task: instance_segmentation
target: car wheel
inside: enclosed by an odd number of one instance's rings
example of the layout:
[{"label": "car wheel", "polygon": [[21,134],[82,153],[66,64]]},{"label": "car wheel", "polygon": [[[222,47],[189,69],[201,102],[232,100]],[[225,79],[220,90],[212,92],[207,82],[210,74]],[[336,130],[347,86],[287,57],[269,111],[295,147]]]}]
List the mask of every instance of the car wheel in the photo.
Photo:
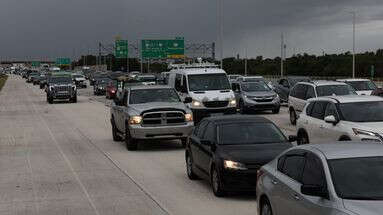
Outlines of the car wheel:
[{"label": "car wheel", "polygon": [[215,167],[213,165],[211,172],[211,184],[213,191],[214,195],[218,197],[222,197],[225,196],[225,191],[222,184],[219,174]]},{"label": "car wheel", "polygon": [[130,131],[127,125],[126,127],[125,136],[125,140],[126,146],[128,151],[133,151],[137,150],[138,146],[137,144],[137,140],[131,137]]},{"label": "car wheel", "polygon": [[304,145],[309,144],[309,139],[307,134],[305,133],[307,132],[300,132],[298,135],[297,141],[297,145]]},{"label": "car wheel", "polygon": [[241,102],[240,100],[239,105],[240,113],[242,114],[246,114],[247,112],[246,108],[242,100]]},{"label": "car wheel", "polygon": [[186,154],[186,167],[187,175],[190,180],[194,180],[198,179],[198,178],[193,171],[193,159],[191,155],[190,156],[188,152]]},{"label": "car wheel", "polygon": [[48,102],[49,104],[53,104],[53,98],[49,97],[48,98]]},{"label": "car wheel", "polygon": [[111,122],[112,126],[112,131],[113,141],[120,141],[123,139],[118,135],[116,126],[114,121],[113,118]]},{"label": "car wheel", "polygon": [[272,215],[273,213],[272,214],[272,209],[269,202],[267,201],[269,200],[265,200],[262,205],[261,208],[261,213],[259,214],[264,215]]},{"label": "car wheel", "polygon": [[72,103],[77,103],[77,95],[74,95],[76,96],[72,99]]},{"label": "car wheel", "polygon": [[273,110],[272,111],[273,114],[278,114],[280,111],[280,107],[277,108]]},{"label": "car wheel", "polygon": [[185,148],[187,143],[187,138],[182,138],[181,141],[182,147]]},{"label": "car wheel", "polygon": [[296,113],[292,108],[290,111],[290,122],[292,125],[296,125],[296,119],[297,121],[296,117]]}]

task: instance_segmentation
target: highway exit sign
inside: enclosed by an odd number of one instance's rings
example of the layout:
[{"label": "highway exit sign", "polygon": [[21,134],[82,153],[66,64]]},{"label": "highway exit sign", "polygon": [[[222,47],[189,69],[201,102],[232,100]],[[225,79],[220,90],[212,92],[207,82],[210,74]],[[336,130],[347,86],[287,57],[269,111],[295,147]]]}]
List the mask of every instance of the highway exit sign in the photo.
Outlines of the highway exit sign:
[{"label": "highway exit sign", "polygon": [[178,58],[184,58],[185,47],[183,38],[177,38],[173,40],[142,40],[141,43],[141,54],[142,58],[149,59],[157,59]]},{"label": "highway exit sign", "polygon": [[128,58],[128,41],[126,40],[116,40],[115,43],[115,57],[118,58]]}]

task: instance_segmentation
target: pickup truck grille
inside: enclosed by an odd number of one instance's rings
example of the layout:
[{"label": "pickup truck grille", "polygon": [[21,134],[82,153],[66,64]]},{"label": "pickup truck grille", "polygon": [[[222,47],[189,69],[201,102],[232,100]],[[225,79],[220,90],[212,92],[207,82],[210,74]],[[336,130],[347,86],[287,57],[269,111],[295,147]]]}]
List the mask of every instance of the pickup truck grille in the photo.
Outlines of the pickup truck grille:
[{"label": "pickup truck grille", "polygon": [[208,108],[218,108],[227,107],[229,102],[230,101],[209,101],[207,102],[203,102],[204,106]]},{"label": "pickup truck grille", "polygon": [[143,120],[142,125],[145,126],[168,126],[184,124],[185,122],[185,117],[183,112],[175,111],[170,111],[168,112],[149,112],[144,114],[143,116]]}]

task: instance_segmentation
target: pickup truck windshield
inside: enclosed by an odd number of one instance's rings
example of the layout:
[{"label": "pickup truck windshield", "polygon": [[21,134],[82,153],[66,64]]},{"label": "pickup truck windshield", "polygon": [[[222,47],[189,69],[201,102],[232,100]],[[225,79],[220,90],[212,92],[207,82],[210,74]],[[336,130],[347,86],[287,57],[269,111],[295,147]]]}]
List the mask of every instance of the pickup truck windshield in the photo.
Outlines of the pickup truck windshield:
[{"label": "pickup truck windshield", "polygon": [[200,91],[219,90],[229,90],[231,89],[229,81],[226,75],[227,74],[222,73],[220,74],[204,74],[192,75],[188,75],[188,79],[189,91]]},{"label": "pickup truck windshield", "polygon": [[132,90],[130,94],[129,104],[140,104],[156,102],[180,102],[180,100],[177,94],[174,89],[142,89],[138,90]]}]

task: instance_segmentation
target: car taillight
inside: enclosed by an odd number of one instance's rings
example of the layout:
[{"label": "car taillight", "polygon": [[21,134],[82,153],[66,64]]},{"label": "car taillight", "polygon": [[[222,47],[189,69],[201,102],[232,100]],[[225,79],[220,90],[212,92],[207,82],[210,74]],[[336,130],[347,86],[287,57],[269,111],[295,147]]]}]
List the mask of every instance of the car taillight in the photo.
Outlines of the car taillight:
[{"label": "car taillight", "polygon": [[257,171],[257,181],[259,181],[261,176],[265,173],[264,170],[260,169]]}]

